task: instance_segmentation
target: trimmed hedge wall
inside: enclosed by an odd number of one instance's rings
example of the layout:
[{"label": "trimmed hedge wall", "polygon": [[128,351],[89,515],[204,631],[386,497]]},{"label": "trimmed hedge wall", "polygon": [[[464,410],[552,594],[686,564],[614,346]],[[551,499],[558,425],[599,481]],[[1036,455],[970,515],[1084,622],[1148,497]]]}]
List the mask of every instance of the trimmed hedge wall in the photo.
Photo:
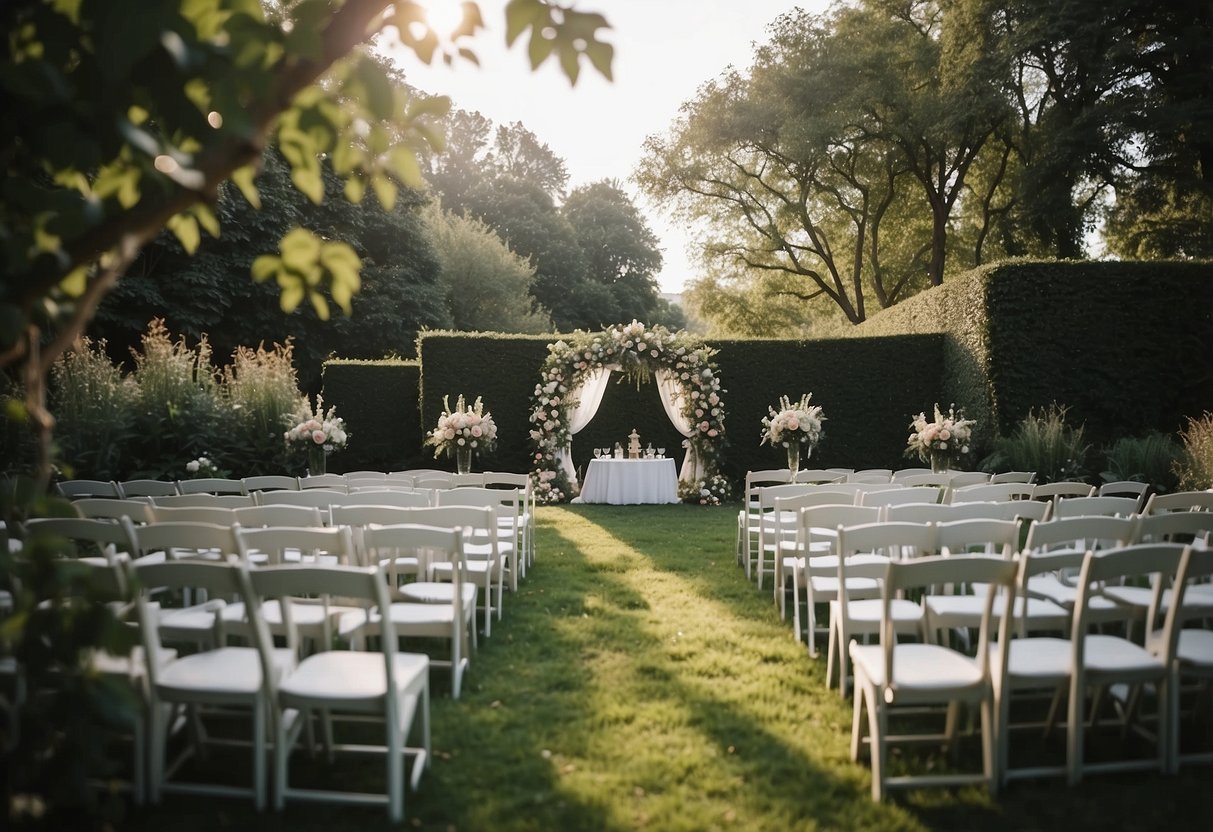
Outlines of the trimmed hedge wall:
[{"label": "trimmed hedge wall", "polygon": [[[943,336],[937,334],[880,339],[841,339],[821,341],[712,341],[725,390],[728,441],[724,471],[738,479],[750,468],[783,467],[787,457],[767,446],[759,447],[762,418],[781,395],[797,396],[810,390],[827,415],[826,436],[809,466],[894,467],[905,463],[901,455],[911,416],[934,402],[940,391],[938,368],[942,365]],[[422,426],[436,423],[444,396],[463,394],[470,400],[481,395],[499,427],[498,449],[475,462],[476,469],[527,470],[530,464],[529,424],[530,398],[552,337],[451,333],[424,333],[419,339]],[[634,385],[621,379],[608,387],[598,415],[574,441],[574,466],[583,471],[595,448],[622,442],[634,427],[644,443],[667,447],[667,454],[681,458],[681,439],[663,412],[654,382]]]},{"label": "trimmed hedge wall", "polygon": [[1055,402],[1068,406],[1074,424],[1085,423],[1089,440],[1099,444],[1154,429],[1174,433],[1185,420],[1213,407],[1213,264],[1175,262],[1010,262],[979,268],[895,306],[857,328],[857,335],[870,336],[930,332],[945,333],[943,395],[979,420],[978,445],[988,444],[995,429],[1005,434],[1031,409]]},{"label": "trimmed hedge wall", "polygon": [[[826,414],[825,437],[808,466],[897,467],[909,464],[902,454],[911,416],[934,405],[955,403],[978,421],[974,459],[991,443],[997,429],[1007,433],[1029,409],[1055,402],[1070,406],[1073,420],[1086,423],[1089,439],[1098,444],[1150,429],[1174,432],[1186,417],[1213,407],[1213,265],[1186,263],[1065,263],[1009,262],[976,269],[887,310],[841,338],[810,341],[714,340],[728,412],[724,472],[737,480],[749,469],[783,466],[782,452],[759,445],[761,419],[780,396],[810,392]],[[529,401],[553,335],[532,336],[428,331],[418,338],[419,363],[332,361],[325,364],[325,397],[347,420],[355,438],[347,450],[333,457],[334,470],[423,466],[453,467],[453,460],[434,461],[431,450],[422,446],[425,429],[436,422],[445,396],[482,397],[500,427],[497,450],[475,460],[476,470],[530,470]],[[596,447],[611,446],[636,428],[643,441],[681,456],[681,439],[665,417],[653,382],[637,386],[621,380],[608,388],[598,415],[574,442],[574,465],[583,470]]]},{"label": "trimmed hedge wall", "polygon": [[402,470],[422,464],[422,449],[418,446],[421,427],[418,404],[419,396],[420,364],[416,361],[390,360],[372,361],[336,359],[324,362],[322,369],[323,393],[326,407],[335,405],[337,415],[344,419],[351,438],[345,449],[329,457],[329,470],[335,473],[358,470]]}]

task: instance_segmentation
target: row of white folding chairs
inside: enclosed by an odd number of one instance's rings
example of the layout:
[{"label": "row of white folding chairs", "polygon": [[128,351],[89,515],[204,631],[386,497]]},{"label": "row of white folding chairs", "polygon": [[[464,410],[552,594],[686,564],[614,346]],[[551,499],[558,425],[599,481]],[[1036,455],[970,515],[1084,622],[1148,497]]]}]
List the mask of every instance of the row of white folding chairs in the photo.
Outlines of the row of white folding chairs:
[{"label": "row of white folding chairs", "polygon": [[[1146,768],[1173,771],[1191,756],[1179,747],[1178,685],[1180,676],[1213,677],[1213,631],[1184,627],[1185,622],[1213,618],[1213,599],[1206,594],[1208,583],[1192,584],[1213,575],[1213,553],[1204,541],[1192,544],[1153,542],[1095,550],[1088,548],[956,556],[938,542],[980,521],[964,521],[950,530],[928,524],[873,523],[836,529],[838,560],[833,566],[837,592],[831,608],[831,658],[849,656],[856,668],[851,757],[858,759],[863,742],[870,742],[874,799],[881,799],[889,787],[980,781],[992,790],[1009,777],[1066,774],[1072,784],[1089,771]],[[889,716],[900,706],[947,705],[948,719],[942,741],[956,742],[956,705],[964,703],[981,709],[983,763],[980,775],[889,777],[886,770]],[[1041,688],[1069,698],[1066,765],[1012,770],[1007,766],[1012,692]],[[1157,691],[1153,758],[1093,763],[1083,757],[1084,734],[1099,723],[1100,694],[1118,683],[1132,690],[1128,716],[1148,684]],[[1044,619],[1044,629],[1064,629],[1070,638],[1033,637],[1025,618],[1035,599],[1014,600],[1029,594],[1031,577],[1065,567],[1080,569],[1072,610]],[[1136,614],[1148,624],[1144,645],[1123,636],[1088,633],[1115,597],[1108,594],[1125,575],[1152,579],[1145,610]],[[934,631],[950,626],[961,626],[979,631],[972,656],[935,642]],[[988,590],[981,596],[931,595],[943,584],[981,583]],[[913,587],[927,591],[921,606],[908,600],[904,591]],[[877,635],[880,645],[864,645],[851,636]],[[896,644],[898,635],[916,634],[919,642]],[[1004,528],[1004,549],[1016,532],[1012,523]],[[968,601],[961,615],[950,601]],[[908,547],[921,556],[900,559]],[[846,671],[839,660],[838,674],[845,685]],[[1055,522],[1080,525],[1091,518]],[[869,738],[864,737],[865,711]]]},{"label": "row of white folding chairs", "polygon": [[[1117,516],[1079,515],[1051,518],[1048,504],[1013,501],[1001,503],[977,503],[953,506],[927,504],[875,507],[824,504],[798,509],[793,538],[780,540],[776,556],[780,578],[775,592],[782,616],[786,617],[789,584],[793,600],[793,636],[800,638],[800,605],[803,589],[808,621],[807,636],[811,654],[816,654],[816,631],[814,585],[812,563],[814,558],[827,557],[817,564],[827,570],[825,586],[830,587],[830,558],[837,555],[835,529],[840,525],[864,523],[937,523],[941,529],[956,529],[955,535],[1005,534],[1007,539],[993,537],[986,541],[970,540],[971,544],[984,543],[992,550],[1008,544],[1007,552],[1018,550],[1025,520],[1031,522],[1025,538],[1030,549],[1063,546],[1082,549],[1097,541],[1100,545],[1129,545],[1135,543],[1198,539],[1213,533],[1213,512],[1178,512],[1170,514]],[[1072,603],[1075,589],[1061,581],[1041,578],[1034,587],[1038,594],[1064,605]],[[1126,590],[1123,603],[1141,606],[1141,598]],[[955,548],[961,537],[937,540],[937,546]],[[1085,536],[1072,536],[1085,530]]]},{"label": "row of white folding chairs", "polygon": [[[430,657],[398,652],[398,637],[439,637],[449,641],[453,693],[455,697],[469,657],[467,593],[463,593],[463,530],[406,525],[370,529],[370,540],[386,557],[388,568],[408,553],[433,565],[445,564],[450,583],[398,587],[384,566],[308,563],[253,568],[241,557],[143,562],[132,567],[135,586],[208,590],[212,597],[237,599],[210,607],[216,639],[198,652],[183,656],[161,646],[165,620],[173,616],[143,592],[137,595],[144,655],[155,657],[137,667],[128,659],[136,689],[147,695],[141,714],[148,740],[146,770],[153,802],[165,791],[252,795],[258,809],[264,808],[272,779],[274,807],[281,810],[288,799],[385,804],[392,822],[402,821],[406,779],[415,790],[432,751],[429,725]],[[166,759],[174,711],[208,705],[244,708],[251,718],[253,784],[181,783],[175,778],[183,759]],[[316,716],[320,717],[327,751],[369,751],[376,747],[334,741],[333,718],[377,719],[385,733],[378,749],[386,754],[388,774],[383,794],[304,789],[290,784],[290,754],[304,730],[311,744]],[[235,551],[262,550],[281,542],[281,529],[230,530]],[[291,536],[301,543],[310,538],[327,549],[349,553],[349,529],[295,529]],[[251,647],[228,646],[224,632],[245,636]],[[328,650],[338,635],[355,649]],[[378,638],[379,651],[362,651],[368,637]],[[417,720],[417,742],[407,746],[408,734]],[[321,646],[311,655],[302,649],[307,640]],[[273,779],[264,765],[272,752],[275,765]],[[286,648],[275,647],[273,637],[285,638]],[[188,751],[206,735],[192,735]]]}]

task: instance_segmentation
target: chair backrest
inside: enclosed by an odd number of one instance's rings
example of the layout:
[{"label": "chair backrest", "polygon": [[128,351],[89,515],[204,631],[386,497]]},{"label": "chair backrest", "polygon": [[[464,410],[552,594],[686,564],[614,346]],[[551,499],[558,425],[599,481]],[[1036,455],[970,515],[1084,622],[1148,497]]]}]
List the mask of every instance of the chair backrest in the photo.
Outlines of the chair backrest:
[{"label": "chair backrest", "polygon": [[1208,491],[1190,491],[1176,492],[1169,494],[1160,494],[1156,493],[1149,498],[1144,513],[1151,514],[1179,511],[1213,511],[1213,490]]},{"label": "chair backrest", "polygon": [[1104,483],[1098,487],[1096,496],[1130,496],[1143,501],[1149,490],[1149,483],[1129,480],[1121,480]]},{"label": "chair backrest", "polygon": [[1047,522],[1033,522],[1029,527],[1024,549],[1033,552],[1048,551],[1058,549],[1085,551],[1089,549],[1119,547],[1126,545],[1135,538],[1137,523],[1135,519],[1110,516],[1080,516],[1070,518],[1054,519]]},{"label": "chair backrest", "polygon": [[846,475],[846,482],[851,483],[886,484],[891,482],[892,471],[889,469],[866,469],[853,472]]},{"label": "chair backrest", "polygon": [[297,491],[265,491],[256,493],[257,503],[264,506],[277,505],[301,506],[319,508],[326,513],[333,502],[338,502],[349,495],[344,491],[328,489],[310,489]]},{"label": "chair backrest", "polygon": [[783,469],[766,469],[747,471],[745,483],[745,492],[748,498],[757,501],[757,488],[792,483],[790,469]]},{"label": "chair backrest", "polygon": [[829,490],[830,491],[815,491],[797,495],[782,497],[778,496],[774,499],[773,508],[781,516],[785,513],[798,514],[804,509],[829,505],[837,505],[850,506],[854,505],[854,498],[845,492]]},{"label": "chair backrest", "polygon": [[[1030,521],[1034,520],[1043,522],[1052,518],[1054,504],[1050,501],[1038,501],[1021,499],[988,503],[993,516],[1002,519],[1017,519],[1021,521]],[[958,504],[962,506],[979,504]]]},{"label": "chair backrest", "polygon": [[1033,487],[1024,483],[995,483],[979,484],[955,488],[951,490],[949,501],[953,504],[967,502],[998,502],[1019,499],[1031,499],[1033,492]]},{"label": "chair backrest", "polygon": [[340,505],[348,506],[359,505],[383,505],[403,507],[425,507],[431,505],[430,498],[430,492],[399,488],[373,488],[363,489],[354,489],[342,499],[337,499],[332,502],[333,506]]},{"label": "chair backrest", "polygon": [[132,499],[92,498],[82,498],[72,502],[72,506],[80,516],[85,518],[117,520],[125,516],[137,524],[152,522],[153,517],[152,504],[146,500]]},{"label": "chair backrest", "polygon": [[492,507],[457,505],[445,505],[407,509],[411,514],[409,524],[448,528],[463,527],[465,535],[465,546],[471,543],[490,544],[492,554],[497,553],[496,512]]},{"label": "chair backrest", "polygon": [[455,608],[455,622],[463,622],[463,616],[458,612],[462,594],[461,585],[466,578],[467,566],[463,548],[464,532],[460,527],[449,528],[410,523],[385,525],[370,524],[364,531],[364,544],[371,562],[386,563],[389,575],[388,586],[394,588],[400,585],[401,578],[395,571],[403,564],[417,563],[419,572],[425,579],[433,576],[433,567],[440,563],[451,564],[450,578],[455,584],[450,599]]},{"label": "chair backrest", "polygon": [[1033,486],[1032,499],[1056,499],[1060,497],[1072,498],[1093,496],[1095,492],[1095,487],[1087,483],[1075,481],[1061,481],[1050,483],[1040,484]]},{"label": "chair backrest", "polygon": [[929,471],[922,473],[909,474],[898,476],[902,472],[895,472],[892,482],[907,487],[921,487],[926,486],[943,487],[948,485],[951,475],[946,473],[933,473]]},{"label": "chair backrest", "polygon": [[31,518],[25,522],[26,540],[36,537],[52,541],[62,556],[71,558],[86,557],[97,558],[104,557],[108,559],[114,553],[134,554],[136,545],[131,535],[131,525],[120,521],[116,523],[108,519],[54,517],[56,518]]},{"label": "chair backrest", "polygon": [[484,483],[484,475],[480,472],[470,472],[465,474],[455,473],[451,475],[450,483],[451,487],[483,487]]},{"label": "chair backrest", "polygon": [[176,507],[181,506],[220,507],[235,508],[254,505],[256,500],[252,495],[236,494],[225,494],[219,495],[207,493],[170,495],[150,498],[154,506],[161,506]]},{"label": "chair backrest", "polygon": [[388,475],[386,472],[370,470],[358,470],[354,471],[349,471],[342,474],[347,483],[351,483],[356,480],[359,481],[382,482],[388,480]]},{"label": "chair backrest", "polygon": [[413,483],[415,488],[422,489],[432,489],[436,490],[447,489],[453,487],[452,482],[453,474],[448,472],[436,472],[415,476]]},{"label": "chair backrest", "polygon": [[414,473],[407,471],[395,471],[387,473],[387,482],[395,484],[403,484],[412,487],[415,477]]},{"label": "chair backrest", "polygon": [[1059,497],[1054,501],[1053,518],[1100,515],[1129,517],[1136,514],[1138,503],[1137,499],[1132,497],[1096,496],[1067,498]]},{"label": "chair backrest", "polygon": [[804,484],[788,483],[779,485],[761,486],[756,489],[756,495],[759,511],[765,511],[774,510],[776,499],[794,497],[821,491],[824,487],[811,484]]},{"label": "chair backrest", "polygon": [[883,696],[885,703],[896,704],[898,688],[890,682],[898,677],[894,673],[896,633],[891,612],[892,601],[920,588],[952,584],[987,584],[990,588],[1003,587],[1003,592],[988,591],[985,595],[977,645],[976,657],[982,677],[990,679],[990,651],[985,648],[995,631],[993,623],[996,606],[998,615],[997,638],[1000,667],[995,672],[1004,674],[1008,640],[1011,632],[1013,604],[1019,563],[1012,559],[980,555],[959,558],[939,556],[889,562],[882,590],[882,620],[880,638],[884,656],[886,682]]},{"label": "chair backrest", "polygon": [[[297,604],[305,603],[309,605],[339,603],[344,606],[353,602],[381,612],[376,618],[379,623],[379,648],[384,655],[387,686],[384,702],[391,714],[394,703],[398,702],[394,669],[398,641],[392,617],[388,612],[390,604],[389,586],[382,569],[376,566],[297,564],[281,564],[248,571],[248,584],[254,597],[250,601],[250,610],[261,601],[276,600],[280,607],[287,646],[299,655],[302,646],[294,612]],[[269,672],[274,642],[264,621],[258,616],[254,627],[255,641],[262,656],[263,672]],[[325,615],[323,619],[330,623],[333,616]],[[331,640],[331,632],[322,635]]]},{"label": "chair backrest", "polygon": [[234,531],[241,558],[247,563],[254,552],[259,552],[265,555],[270,565],[285,563],[293,560],[304,563],[318,561],[321,556],[327,555],[341,565],[358,565],[358,558],[349,527],[338,526],[322,528],[312,527],[266,527],[247,529],[237,526]]},{"label": "chair backrest", "polygon": [[934,486],[908,486],[904,488],[875,491],[864,491],[859,498],[859,504],[867,506],[887,506],[910,503],[924,503],[939,502],[942,494],[942,489]]},{"label": "chair backrest", "polygon": [[74,479],[59,482],[55,484],[55,488],[59,495],[68,499],[74,499],[84,497],[96,497],[119,498],[123,496],[116,482],[84,479]]},{"label": "chair backrest", "polygon": [[826,469],[803,469],[798,471],[793,482],[799,483],[814,484],[825,484],[838,482],[842,482],[847,478],[845,474],[839,472]]},{"label": "chair backrest", "polygon": [[237,509],[217,506],[151,506],[153,522],[196,522],[216,524],[229,526],[236,522],[235,511]]},{"label": "chair backrest", "polygon": [[270,526],[321,527],[325,525],[324,518],[319,508],[307,506],[281,505],[263,505],[239,508],[234,510],[235,522],[244,528],[253,528]]},{"label": "chair backrest", "polygon": [[936,524],[930,523],[889,522],[885,521],[851,526],[841,526],[837,528],[838,539],[837,552],[842,558],[857,554],[878,554],[892,559],[915,558],[931,555],[938,550]]},{"label": "chair backrest", "polygon": [[348,484],[344,476],[337,474],[319,474],[317,475],[311,475],[299,478],[300,490],[313,489],[324,489],[342,491],[348,490]]},{"label": "chair backrest", "polygon": [[233,478],[200,478],[189,480],[179,480],[177,484],[178,492],[182,494],[231,494],[242,495],[246,493],[242,480]]},{"label": "chair backrest", "polygon": [[886,506],[885,517],[886,521],[923,523],[930,522],[945,522],[958,520],[988,518],[1002,519],[1001,504],[990,502],[976,502],[953,505],[933,503],[912,503]]},{"label": "chair backrest", "polygon": [[152,479],[134,479],[122,481],[117,483],[120,492],[124,498],[141,497],[166,496],[180,493],[176,482]]},{"label": "chair backrest", "polygon": [[948,486],[953,489],[984,484],[991,484],[991,476],[989,473],[977,471],[963,471],[949,474]]},{"label": "chair backrest", "polygon": [[[946,480],[946,475],[933,472],[931,468],[923,467],[908,467],[902,469],[894,470],[891,475],[891,481],[903,483],[908,478],[927,476],[937,477]],[[943,483],[930,482],[925,484],[943,484]]]},{"label": "chair backrest", "polygon": [[991,483],[1020,483],[1031,484],[1035,482],[1037,473],[1033,471],[1008,471],[994,474],[991,479]]},{"label": "chair backrest", "polygon": [[987,518],[951,521],[938,524],[936,528],[937,545],[941,554],[950,555],[982,553],[1010,558],[1019,548],[1020,524],[1014,520],[991,519]]},{"label": "chair backrest", "polygon": [[831,550],[835,550],[837,530],[839,526],[857,526],[880,522],[883,510],[879,507],[868,507],[843,504],[825,504],[800,509],[797,526],[798,549],[808,555],[812,555],[811,546],[818,537],[831,542]]},{"label": "chair backrest", "polygon": [[1179,511],[1165,513],[1143,515],[1137,518],[1136,542],[1189,542],[1195,539],[1203,539],[1213,531],[1213,512],[1195,511]]},{"label": "chair backrest", "polygon": [[195,558],[202,553],[211,553],[213,557],[239,553],[233,525],[182,521],[168,521],[139,526],[129,526],[129,533],[136,545],[136,552],[132,553],[140,558],[157,552],[163,552],[166,560]]},{"label": "chair backrest", "polygon": [[1185,561],[1189,547],[1175,543],[1146,543],[1088,552],[1083,562],[1078,581],[1078,595],[1075,601],[1071,635],[1077,667],[1083,665],[1085,636],[1092,623],[1088,614],[1091,599],[1101,593],[1104,584],[1144,578],[1148,579],[1153,590],[1147,618],[1147,632],[1153,631],[1155,618],[1162,605],[1162,594],[1166,586],[1173,583],[1172,595],[1164,629],[1164,655],[1168,658],[1173,655],[1177,630],[1173,625],[1176,619],[1176,611],[1181,606],[1186,583],[1186,574],[1180,571],[1181,562]]},{"label": "chair backrest", "polygon": [[244,493],[249,494],[259,491],[283,490],[296,491],[300,490],[299,480],[297,477],[282,475],[260,475],[242,478]]}]

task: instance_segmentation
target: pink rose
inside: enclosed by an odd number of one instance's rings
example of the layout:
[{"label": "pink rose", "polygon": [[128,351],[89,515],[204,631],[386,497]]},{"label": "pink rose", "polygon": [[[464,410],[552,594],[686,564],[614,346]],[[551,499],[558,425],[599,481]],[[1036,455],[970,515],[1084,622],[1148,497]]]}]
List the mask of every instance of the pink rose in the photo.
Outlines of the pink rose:
[{"label": "pink rose", "polygon": [[717,430],[713,428],[708,431],[708,435],[713,438],[719,435]]},{"label": "pink rose", "polygon": [[699,428],[702,432],[707,432],[710,428],[709,422],[705,420],[700,423]]},{"label": "pink rose", "polygon": [[453,440],[455,437],[455,430],[451,428],[447,428],[443,433],[445,439],[449,440]]},{"label": "pink rose", "polygon": [[476,437],[480,437],[483,433],[482,428],[478,425],[472,425],[471,432],[472,436]]},{"label": "pink rose", "polygon": [[312,434],[312,439],[315,444],[324,444],[327,438],[326,433],[322,430],[315,430]]},{"label": "pink rose", "polygon": [[940,430],[938,435],[940,440],[945,441],[949,440],[951,437],[951,432],[945,428]]}]

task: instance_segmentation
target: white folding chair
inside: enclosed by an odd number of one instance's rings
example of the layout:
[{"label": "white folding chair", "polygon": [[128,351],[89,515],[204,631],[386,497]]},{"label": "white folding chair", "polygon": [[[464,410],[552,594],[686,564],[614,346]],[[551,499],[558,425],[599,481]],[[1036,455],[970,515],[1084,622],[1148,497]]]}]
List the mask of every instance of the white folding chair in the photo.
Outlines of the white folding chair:
[{"label": "white folding chair", "polygon": [[245,495],[260,491],[273,491],[278,490],[299,491],[300,487],[298,477],[282,475],[259,475],[242,478],[242,484]]},{"label": "white folding chair", "polygon": [[[149,766],[151,802],[158,803],[164,791],[227,795],[251,795],[258,810],[265,808],[268,779],[266,765],[269,750],[267,740],[274,728],[269,722],[277,712],[272,706],[274,686],[293,671],[297,662],[292,650],[272,650],[267,657],[256,647],[225,646],[220,634],[213,648],[179,657],[162,665],[147,663],[149,711],[151,717]],[[174,778],[183,765],[209,738],[200,728],[207,707],[223,707],[226,714],[237,708],[250,715],[252,724],[248,741],[252,748],[253,784],[179,782]],[[134,572],[143,588],[204,589],[213,597],[249,597],[246,568],[238,560],[214,561],[195,559],[137,564]],[[136,597],[145,655],[161,655],[160,633],[164,626],[161,611],[145,590]],[[195,730],[190,733],[191,741],[174,761],[166,760],[172,726],[178,723],[178,711],[187,710]],[[215,609],[213,626],[221,635],[222,625]],[[253,621],[259,620],[254,610]]]},{"label": "white folding chair", "polygon": [[86,479],[75,479],[57,482],[54,488],[60,496],[70,500],[85,497],[123,498],[123,494],[114,480],[105,481]]},{"label": "white folding chair", "polygon": [[[881,594],[883,605],[879,645],[849,644],[855,677],[851,754],[853,760],[859,759],[866,710],[872,770],[872,797],[879,802],[890,788],[981,783],[993,792],[998,791],[997,761],[990,663],[991,650],[985,649],[994,631],[993,609],[996,603],[1003,605],[1001,621],[997,626],[997,655],[1004,655],[1011,625],[1009,606],[1014,596],[1016,562],[982,555],[963,558],[927,557],[904,561],[889,561]],[[908,590],[948,583],[985,583],[1006,590],[987,593],[976,658],[941,645],[897,642],[892,610],[893,602]],[[957,740],[958,711],[961,704],[978,707],[981,717],[982,773],[888,776],[888,743],[909,739],[943,740],[952,746]],[[947,705],[947,720],[943,734],[928,738],[890,736],[889,719],[903,706],[919,707],[927,705]]]},{"label": "white folding chair", "polygon": [[978,484],[961,487],[951,488],[947,501],[954,504],[969,502],[999,502],[1011,500],[1030,499],[1033,492],[1033,486],[1021,483],[994,483]]},{"label": "white folding chair", "polygon": [[[468,578],[467,562],[463,554],[463,533],[461,529],[444,529],[413,524],[384,525],[371,525],[366,529],[365,541],[374,560],[387,565],[389,594],[391,602],[390,615],[399,637],[436,638],[449,643],[449,659],[431,659],[432,665],[450,668],[453,699],[459,699],[463,675],[469,665],[471,654],[477,646],[475,619],[477,588]],[[394,574],[398,564],[411,561],[420,563],[421,579],[409,582],[402,581]],[[442,581],[432,580],[438,570],[450,578]]]},{"label": "white folding chair", "polygon": [[866,506],[888,506],[912,503],[937,503],[941,501],[942,489],[934,486],[906,486],[896,489],[864,492],[859,499],[859,504]]},{"label": "white folding chair", "polygon": [[1072,481],[1060,481],[1050,483],[1038,484],[1033,487],[1032,499],[1041,500],[1047,499],[1052,500],[1062,497],[1067,498],[1086,497],[1093,496],[1095,492],[1095,487],[1084,482]]},{"label": "white folding chair", "polygon": [[119,491],[124,499],[139,497],[167,496],[179,493],[176,482],[151,479],[135,479],[117,482]]},{"label": "white folding chair", "polygon": [[1164,494],[1154,493],[1149,499],[1144,510],[1144,514],[1154,514],[1178,511],[1213,511],[1213,490],[1207,491],[1187,491]]},{"label": "white folding chair", "polygon": [[743,505],[738,515],[737,536],[737,554],[738,562],[743,565],[747,579],[749,579],[757,559],[755,548],[759,543],[761,512],[758,488],[789,483],[791,478],[791,471],[785,468],[747,471],[743,495]]},{"label": "white folding chair", "polygon": [[[321,599],[333,597],[359,599],[374,618],[380,647],[379,651],[327,650],[304,657],[292,673],[279,681],[271,705],[274,716],[274,807],[280,811],[292,799],[359,804],[380,803],[386,806],[391,823],[400,823],[404,816],[404,788],[407,758],[414,758],[407,780],[415,790],[431,755],[428,658],[420,654],[399,652],[398,635],[391,616],[381,615],[391,605],[381,569],[374,567],[287,565],[255,570],[250,576],[251,589],[250,610],[258,600],[278,603],[286,618],[288,650],[300,644],[292,622],[304,596]],[[327,751],[381,752],[386,756],[385,794],[306,788],[290,784],[290,757],[300,735],[317,713],[322,714]],[[363,721],[369,718],[382,723],[385,738],[382,745],[335,741],[331,723],[342,716]],[[269,631],[257,620],[254,630],[263,663],[271,666],[276,652]],[[420,746],[407,745],[411,727],[420,713]]]},{"label": "white folding chair", "polygon": [[243,495],[247,494],[243,483],[240,479],[228,478],[199,478],[190,480],[178,480],[177,485],[177,493],[184,495],[188,494]]},{"label": "white folding chair", "polygon": [[1082,516],[1110,516],[1129,517],[1135,515],[1138,507],[1138,500],[1132,497],[1100,496],[1066,498],[1062,497],[1054,499],[1052,515],[1054,519]]}]

